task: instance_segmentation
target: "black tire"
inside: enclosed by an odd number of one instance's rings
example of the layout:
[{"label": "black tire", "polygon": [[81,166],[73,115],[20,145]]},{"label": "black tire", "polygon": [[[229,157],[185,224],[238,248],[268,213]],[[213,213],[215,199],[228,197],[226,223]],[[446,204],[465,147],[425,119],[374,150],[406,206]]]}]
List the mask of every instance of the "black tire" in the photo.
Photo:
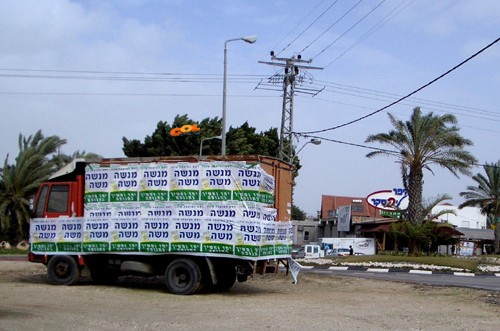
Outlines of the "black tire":
[{"label": "black tire", "polygon": [[117,279],[119,276],[119,272],[115,270],[102,268],[93,268],[95,269],[91,269],[91,275],[92,279],[95,283],[100,284],[107,285],[115,283]]},{"label": "black tire", "polygon": [[248,275],[246,274],[238,274],[237,277],[238,282],[246,282],[248,279]]},{"label": "black tire", "polygon": [[192,260],[185,258],[180,258],[171,262],[167,267],[165,273],[165,281],[167,289],[173,294],[182,295],[190,295],[199,291],[202,286],[202,275],[199,266]]},{"label": "black tire", "polygon": [[47,265],[47,271],[49,280],[54,284],[59,285],[72,285],[76,283],[80,278],[80,270],[77,263],[75,259],[70,256],[62,255],[57,255],[52,257],[49,261]]},{"label": "black tire", "polygon": [[217,284],[213,285],[214,290],[219,292],[224,291],[228,291],[235,284],[236,280],[236,270],[235,266],[230,264],[226,265],[218,265],[215,270],[216,270]]}]

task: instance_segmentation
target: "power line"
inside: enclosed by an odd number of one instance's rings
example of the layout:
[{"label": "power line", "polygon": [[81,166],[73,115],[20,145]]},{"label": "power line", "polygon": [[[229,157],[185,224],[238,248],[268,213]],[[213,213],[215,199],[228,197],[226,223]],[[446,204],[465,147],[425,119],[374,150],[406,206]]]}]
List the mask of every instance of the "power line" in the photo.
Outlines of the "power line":
[{"label": "power line", "polygon": [[[318,101],[321,101],[331,103],[339,104],[345,106],[353,107],[357,108],[370,110],[374,108],[371,107],[363,106],[350,103],[342,102],[336,100],[332,100],[324,99],[320,97],[315,97],[314,99]],[[462,128],[468,128],[481,131],[486,131],[494,133],[500,133],[500,130],[488,129],[484,127],[478,127],[460,124]],[[392,112],[393,114],[398,115],[404,116],[407,114],[403,114],[396,112]],[[475,118],[478,118],[471,115],[465,115]],[[491,122],[491,119],[487,119],[490,120]]]},{"label": "power line", "polygon": [[[333,88],[338,89],[349,91],[356,93],[360,93],[369,95],[380,96],[393,99],[401,97],[402,95],[391,93],[370,89],[348,85],[326,81],[316,80],[316,81],[324,86],[328,86]],[[421,98],[408,98],[420,103],[429,104],[440,107],[451,109],[458,109],[466,111],[470,111],[479,113],[487,115],[496,115],[499,113],[488,111],[483,109],[472,107],[458,105],[425,99]]]},{"label": "power line", "polygon": [[[318,139],[325,141],[341,144],[354,147],[373,150],[385,152],[389,154],[392,154],[396,156],[401,154],[401,152],[400,151],[384,149],[360,144],[343,141],[334,139],[326,138],[321,136],[311,135],[303,135],[301,136],[305,138]],[[497,167],[494,163],[493,165],[489,164],[471,163],[470,164],[470,165],[483,167]]]},{"label": "power line", "polygon": [[344,36],[360,23],[367,17],[371,14],[385,2],[387,0],[382,0],[380,3],[373,8],[360,19],[337,38],[331,43],[321,51],[315,56],[312,58],[314,59],[320,55],[329,48],[333,45],[340,39]]},{"label": "power line", "polygon": [[[149,77],[145,76],[140,77],[130,76],[106,76],[84,75],[61,75],[39,74],[32,74],[28,73],[24,74],[15,73],[11,74],[4,74],[0,73],[0,77],[9,78],[46,79],[82,80],[100,80],[123,81],[137,81],[141,82],[145,81],[150,82],[182,82],[186,83],[199,82],[218,83],[222,81],[221,75],[207,74],[175,74],[171,73],[167,74],[149,74],[152,75],[157,75]],[[228,78],[234,82],[247,83],[255,83],[256,79],[265,77],[261,75],[232,75]],[[71,73],[71,71],[56,71],[62,73]],[[158,76],[159,75],[165,75],[164,77]],[[108,72],[107,74],[112,74],[112,72]],[[144,74],[136,74],[140,76]],[[99,73],[104,74],[105,72]],[[34,70],[35,72],[39,70]]]},{"label": "power line", "polygon": [[194,76],[201,75],[211,75],[213,76],[221,74],[200,74],[190,73],[186,74],[180,73],[158,72],[147,72],[125,71],[110,71],[88,70],[67,70],[45,69],[39,69],[17,68],[0,68],[0,71],[9,71],[32,72],[41,72],[64,73],[77,73],[100,74],[116,74],[139,75],[190,75]]},{"label": "power line", "polygon": [[377,110],[366,115],[346,123],[329,128],[325,129],[305,132],[295,132],[300,135],[304,134],[311,134],[324,132],[333,130],[350,125],[357,122],[372,116],[387,109],[392,106],[408,98],[426,88],[442,78],[446,76],[466,63],[497,43],[500,39],[499,37],[497,39],[480,50],[468,58],[431,81],[410,93],[387,105]]},{"label": "power line", "polygon": [[380,21],[371,28],[362,36],[349,47],[339,55],[326,65],[323,67],[326,68],[335,62],[360,43],[367,38],[386,23],[396,16],[414,2],[416,0],[412,0],[402,8],[397,10],[402,6],[406,0],[403,0],[391,11]]},{"label": "power line", "polygon": [[345,13],[325,30],[317,37],[299,52],[300,53],[304,52],[309,47],[320,38],[327,32],[332,28],[339,22],[344,18],[361,3],[364,0],[360,0]]},{"label": "power line", "polygon": [[[439,112],[444,112],[462,115],[476,118],[489,120],[494,121],[500,121],[500,114],[494,112],[482,111],[477,111],[465,109],[460,109],[460,106],[455,107],[449,106],[440,106],[439,104],[435,104],[431,101],[418,101],[420,105],[426,105],[426,109],[431,110]],[[372,97],[358,94],[354,91],[353,93],[337,91],[326,88],[322,91],[352,96],[366,99],[386,102],[395,98],[383,95],[378,95],[374,94],[376,97]],[[415,105],[412,103],[405,103],[401,102],[402,105]],[[432,107],[440,107],[448,109],[446,110]],[[410,98],[407,100],[416,100]]]},{"label": "power line", "polygon": [[[22,75],[16,74],[0,74],[0,77],[10,78],[49,79],[69,79],[135,81],[169,82],[182,83],[220,83],[222,78],[220,74],[202,74],[154,72],[136,72],[72,70],[38,69],[16,68],[8,69],[4,68],[0,68],[0,72],[18,72],[27,73]],[[329,92],[354,96],[360,98],[382,101],[390,101],[386,99],[400,98],[402,95],[370,89],[327,81],[317,80],[319,84],[311,83],[311,85],[317,86],[325,92]],[[500,116],[497,113],[477,108],[446,103],[419,98],[410,98],[422,104],[454,110],[464,111],[489,116]],[[66,94],[77,95],[111,95],[115,96],[122,95],[140,95],[144,96],[157,94],[111,93],[51,92],[21,92],[14,91],[10,92],[0,92],[3,95],[13,95],[17,94],[34,95],[62,95]],[[249,83],[253,84],[267,76],[252,74],[233,74],[228,78],[232,83],[239,84]],[[53,75],[35,75],[34,72],[53,73],[68,73],[95,74],[113,74],[118,75],[125,74],[130,76],[115,77],[104,76],[73,75],[69,76]],[[139,79],[134,76],[150,75],[154,78],[143,77]],[[360,108],[371,109],[368,107],[360,107]],[[167,76],[160,78],[155,76]],[[433,110],[442,111],[439,108]],[[382,97],[383,99],[375,97]]]},{"label": "power line", "polygon": [[[289,43],[280,51],[275,55],[279,55],[290,46],[307,31],[329,10],[339,1],[335,0],[332,4],[321,13],[318,17]],[[303,21],[302,21],[293,28],[292,31],[305,21],[305,19],[311,15],[319,6],[324,1],[322,1],[307,15],[306,16]]]},{"label": "power line", "polygon": [[342,144],[355,147],[373,150],[386,152],[387,153],[396,155],[400,155],[399,151],[390,150],[359,144],[348,142],[332,139],[327,138],[319,136],[309,135],[302,135],[302,137],[307,138],[318,139],[331,142],[334,143]]},{"label": "power line", "polygon": [[[32,95],[55,96],[118,96],[159,97],[215,97],[220,98],[221,94],[202,94],[180,93],[104,93],[82,92],[0,92],[0,95]],[[254,95],[232,94],[228,96],[234,97],[245,98],[275,98],[274,96]]]},{"label": "power line", "polygon": [[[75,70],[38,69],[18,68],[0,68],[0,77],[11,78],[44,79],[72,79],[95,80],[134,81],[186,83],[221,83],[221,74],[199,74],[171,72],[149,72],[115,71]],[[325,81],[316,81],[322,85],[314,83],[310,84],[323,88],[323,92],[329,92],[352,96],[360,98],[382,101],[386,102],[398,98],[402,95],[348,85]],[[441,108],[452,109],[451,113],[464,114],[456,111],[463,111],[469,113],[496,117],[500,116],[498,113],[493,112],[478,108],[456,105],[419,98],[407,98],[425,105],[429,105]],[[117,96],[121,95],[128,96],[173,96],[169,94],[145,93],[140,94],[134,93],[94,93],[68,92],[64,93],[58,92],[24,92],[12,91],[10,92],[0,92],[3,95],[104,95]],[[256,83],[258,78],[260,80],[268,76],[249,74],[235,74],[230,76],[229,79],[232,83],[239,84]],[[48,73],[61,74],[66,74],[70,73],[79,75],[44,75]],[[105,74],[108,75],[127,75],[125,76],[100,76]],[[174,96],[180,96],[184,95],[189,96],[193,94],[177,94]],[[428,107],[431,110],[442,111],[444,110]],[[353,106],[361,108],[370,109],[369,107],[362,107],[350,104]],[[2,74],[2,72],[9,72],[9,74]],[[474,116],[470,114],[465,114],[465,116]],[[32,73],[44,73],[43,75]]]}]

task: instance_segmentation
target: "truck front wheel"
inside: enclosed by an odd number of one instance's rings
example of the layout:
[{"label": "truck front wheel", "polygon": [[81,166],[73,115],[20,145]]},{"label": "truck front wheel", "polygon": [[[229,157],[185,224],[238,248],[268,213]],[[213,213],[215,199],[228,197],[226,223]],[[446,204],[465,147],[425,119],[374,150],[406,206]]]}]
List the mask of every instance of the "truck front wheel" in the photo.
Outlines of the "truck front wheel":
[{"label": "truck front wheel", "polygon": [[47,271],[49,280],[53,283],[57,285],[71,285],[75,283],[79,280],[80,276],[80,270],[77,263],[74,258],[64,255],[57,255],[52,257],[49,261],[47,265]]},{"label": "truck front wheel", "polygon": [[199,267],[192,259],[181,258],[173,261],[167,266],[165,274],[165,281],[167,289],[173,294],[186,295],[194,294],[201,289],[202,281],[202,275]]}]

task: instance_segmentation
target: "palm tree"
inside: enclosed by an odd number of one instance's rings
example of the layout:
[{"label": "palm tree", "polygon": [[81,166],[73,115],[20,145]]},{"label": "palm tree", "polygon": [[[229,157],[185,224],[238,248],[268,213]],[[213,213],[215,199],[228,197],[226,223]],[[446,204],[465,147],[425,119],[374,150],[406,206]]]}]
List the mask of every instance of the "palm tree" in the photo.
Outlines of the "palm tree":
[{"label": "palm tree", "polygon": [[421,205],[422,213],[422,219],[417,222],[412,222],[407,218],[405,212],[399,221],[391,224],[390,233],[398,242],[398,238],[403,238],[408,241],[409,254],[417,253],[424,247],[428,247],[435,243],[439,236],[441,224],[431,221],[443,215],[451,213],[455,214],[454,210],[448,209],[442,210],[436,213],[432,213],[432,210],[440,203],[446,200],[450,200],[452,198],[445,194],[425,202]]},{"label": "palm tree", "polygon": [[76,152],[75,152],[71,155],[67,155],[62,153],[58,153],[51,158],[50,162],[52,162],[56,168],[57,170],[72,162],[72,160],[79,158],[83,158],[87,160],[97,161],[103,158],[103,157],[95,153],[77,150]]},{"label": "palm tree", "polygon": [[468,186],[466,191],[459,194],[466,199],[466,201],[459,205],[459,209],[468,206],[479,206],[481,209],[481,213],[487,215],[488,227],[495,227],[495,253],[500,254],[500,159],[497,163],[485,164],[483,167],[486,175],[481,174],[479,173],[471,178],[477,183],[477,186]]},{"label": "palm tree", "polygon": [[460,174],[470,174],[469,168],[477,160],[463,148],[472,145],[471,141],[460,136],[459,130],[455,125],[457,121],[453,115],[447,114],[440,116],[430,113],[423,116],[419,107],[415,107],[409,121],[404,122],[395,118],[392,114],[388,114],[394,129],[387,133],[381,133],[368,136],[365,142],[376,142],[393,146],[397,151],[379,150],[366,154],[367,158],[379,155],[395,156],[401,167],[401,174],[404,187],[408,193],[409,202],[407,211],[408,221],[415,225],[423,219],[422,195],[423,189],[423,169],[429,170],[432,174],[430,166],[435,164],[448,170],[456,176]]},{"label": "palm tree", "polygon": [[7,156],[4,163],[4,167],[0,169],[2,182],[0,194],[0,215],[2,232],[9,228],[11,229],[11,236],[16,236],[18,240],[24,239],[28,229],[30,214],[30,200],[36,192],[40,183],[48,178],[48,177],[55,169],[54,163],[49,162],[48,156],[56,152],[66,141],[56,136],[44,137],[40,130],[36,134],[26,138],[20,133],[19,140],[19,153],[16,159],[15,165],[9,165]]}]

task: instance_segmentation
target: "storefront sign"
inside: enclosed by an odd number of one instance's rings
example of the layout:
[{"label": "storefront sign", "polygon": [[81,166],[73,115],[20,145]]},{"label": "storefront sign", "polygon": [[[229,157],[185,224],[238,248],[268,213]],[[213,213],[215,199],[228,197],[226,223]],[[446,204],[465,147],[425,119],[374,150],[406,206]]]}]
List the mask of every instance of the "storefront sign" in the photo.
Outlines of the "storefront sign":
[{"label": "storefront sign", "polygon": [[200,131],[201,129],[195,124],[189,125],[191,124],[187,124],[181,127],[174,128],[170,131],[170,135],[175,137],[183,134],[194,133]]},{"label": "storefront sign", "polygon": [[375,192],[371,194],[366,198],[368,203],[372,206],[379,209],[389,211],[401,210],[405,210],[408,206],[408,196],[406,190],[401,188],[395,188],[391,190],[384,190]]}]

